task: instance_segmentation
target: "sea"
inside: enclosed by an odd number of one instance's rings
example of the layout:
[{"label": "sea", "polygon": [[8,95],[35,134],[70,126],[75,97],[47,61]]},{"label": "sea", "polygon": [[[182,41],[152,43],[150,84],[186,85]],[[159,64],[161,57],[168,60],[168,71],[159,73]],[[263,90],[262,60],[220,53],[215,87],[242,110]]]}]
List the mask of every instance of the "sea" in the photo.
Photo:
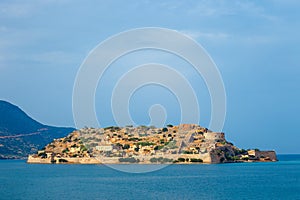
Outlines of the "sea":
[{"label": "sea", "polygon": [[[239,199],[256,199],[300,199],[300,155],[278,155],[279,162],[261,163],[239,163],[217,164],[176,164],[165,166],[161,169],[146,173],[129,173],[121,171],[105,165],[53,164],[27,164],[25,160],[0,160],[0,199],[6,200],[19,199]],[[131,164],[130,168],[139,167]]]}]

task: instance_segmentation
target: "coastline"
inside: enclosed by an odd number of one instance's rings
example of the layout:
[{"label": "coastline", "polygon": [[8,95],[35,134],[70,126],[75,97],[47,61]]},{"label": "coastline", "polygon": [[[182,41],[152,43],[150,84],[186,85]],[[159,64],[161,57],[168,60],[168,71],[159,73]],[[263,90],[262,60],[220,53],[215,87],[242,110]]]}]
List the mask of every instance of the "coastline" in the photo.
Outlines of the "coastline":
[{"label": "coastline", "polygon": [[279,159],[273,160],[241,160],[222,162],[224,163],[216,162],[155,162],[145,161],[132,163],[128,162],[118,162],[117,160],[114,162],[104,162],[100,160],[102,159],[92,158],[66,158],[62,157],[60,158],[64,160],[64,162],[59,162],[59,160],[44,159],[38,158],[34,158],[34,157],[30,155],[26,161],[26,163],[31,164],[82,164],[86,165],[93,164],[102,164],[107,165],[105,164],[122,165],[163,165],[178,164],[191,165],[196,164],[194,165],[205,164],[218,164],[239,163],[252,163],[273,162],[277,162],[278,160]]}]

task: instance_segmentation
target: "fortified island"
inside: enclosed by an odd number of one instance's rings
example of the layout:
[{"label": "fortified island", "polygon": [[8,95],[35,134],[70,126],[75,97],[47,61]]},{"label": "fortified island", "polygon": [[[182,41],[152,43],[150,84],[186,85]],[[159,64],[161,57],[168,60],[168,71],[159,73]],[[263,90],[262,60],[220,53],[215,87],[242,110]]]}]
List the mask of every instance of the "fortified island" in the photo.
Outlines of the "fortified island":
[{"label": "fortified island", "polygon": [[243,162],[268,162],[277,161],[276,155],[275,151],[261,151],[257,149],[241,149],[226,141],[224,132],[214,132],[195,124],[182,124],[177,126],[169,125],[163,128],[159,128],[143,126],[135,127],[131,126],[121,127],[91,128],[85,128],[74,131],[64,138],[56,139],[33,155],[29,155],[27,163],[54,163],[97,164],[126,164],[130,163],[149,164],[176,163],[182,164],[201,163],[220,163]]}]

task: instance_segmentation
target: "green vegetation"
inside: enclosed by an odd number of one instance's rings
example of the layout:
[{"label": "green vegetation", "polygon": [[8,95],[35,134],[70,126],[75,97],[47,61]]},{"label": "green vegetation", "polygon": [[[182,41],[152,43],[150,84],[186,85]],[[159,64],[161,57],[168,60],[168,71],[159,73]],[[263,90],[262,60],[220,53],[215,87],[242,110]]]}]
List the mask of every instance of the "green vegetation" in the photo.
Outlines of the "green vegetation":
[{"label": "green vegetation", "polygon": [[48,147],[53,148],[57,147],[53,144],[49,144]]},{"label": "green vegetation", "polygon": [[47,158],[47,154],[44,152],[40,153],[37,155],[42,158]]},{"label": "green vegetation", "polygon": [[114,144],[118,147],[122,147],[123,149],[123,145],[119,143]]},{"label": "green vegetation", "polygon": [[136,159],[132,157],[127,157],[129,158],[119,158],[119,162],[123,162],[136,163],[140,162],[139,159]]},{"label": "green vegetation", "polygon": [[199,158],[192,158],[191,157],[190,162],[203,162],[203,160]]},{"label": "green vegetation", "polygon": [[216,152],[218,156],[221,156],[223,152],[221,150],[218,149],[214,151]]},{"label": "green vegetation", "polygon": [[98,146],[98,143],[92,142],[93,143],[89,143],[89,147],[94,147]]},{"label": "green vegetation", "polygon": [[193,154],[193,152],[191,151],[183,151],[183,154]]},{"label": "green vegetation", "polygon": [[226,159],[229,160],[233,160],[233,158],[228,152],[224,152],[226,153],[224,154]]},{"label": "green vegetation", "polygon": [[151,157],[150,162],[155,163],[157,162],[157,158],[152,158]]},{"label": "green vegetation", "polygon": [[237,156],[233,156],[233,160],[239,160],[241,159]]},{"label": "green vegetation", "polygon": [[128,141],[141,141],[141,138],[133,137],[131,138],[129,138]]},{"label": "green vegetation", "polygon": [[153,163],[172,163],[173,161],[173,159],[165,158],[161,157],[157,158],[154,157],[150,159],[150,162]]},{"label": "green vegetation", "polygon": [[246,153],[247,151],[244,149],[234,149],[234,153],[237,155]]},{"label": "green vegetation", "polygon": [[68,153],[69,151],[69,149],[67,148],[63,150],[62,153]]},{"label": "green vegetation", "polygon": [[155,145],[154,150],[160,150],[164,148],[164,146],[156,146]]},{"label": "green vegetation", "polygon": [[169,149],[175,149],[179,147],[177,146],[176,145],[176,141],[174,140],[169,142],[167,143],[169,144],[166,144]]},{"label": "green vegetation", "polygon": [[167,132],[168,130],[168,128],[164,127],[162,130],[162,132]]},{"label": "green vegetation", "polygon": [[248,152],[244,149],[240,149],[240,153],[242,154]]},{"label": "green vegetation", "polygon": [[155,144],[156,143],[152,143],[147,141],[145,142],[138,142],[137,145],[146,146],[150,146]]},{"label": "green vegetation", "polygon": [[112,126],[108,126],[110,127],[105,127],[104,130],[111,130],[109,131],[113,132],[121,130],[120,127]]},{"label": "green vegetation", "polygon": [[68,160],[60,158],[58,161],[60,163],[67,163],[68,161]]},{"label": "green vegetation", "polygon": [[87,151],[87,148],[83,145],[81,145],[80,148],[81,151]]}]

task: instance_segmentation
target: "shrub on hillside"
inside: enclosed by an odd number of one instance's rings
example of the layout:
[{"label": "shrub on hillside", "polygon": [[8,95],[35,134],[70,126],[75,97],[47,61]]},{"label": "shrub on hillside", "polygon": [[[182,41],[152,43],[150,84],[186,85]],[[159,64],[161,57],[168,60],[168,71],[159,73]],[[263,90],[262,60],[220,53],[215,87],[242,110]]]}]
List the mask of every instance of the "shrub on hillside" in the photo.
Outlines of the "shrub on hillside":
[{"label": "shrub on hillside", "polygon": [[136,159],[132,157],[127,157],[129,158],[119,158],[119,162],[125,162],[134,163],[138,163],[139,161],[139,159]]},{"label": "shrub on hillside", "polygon": [[203,162],[203,160],[199,158],[192,158],[191,157],[190,162]]}]

